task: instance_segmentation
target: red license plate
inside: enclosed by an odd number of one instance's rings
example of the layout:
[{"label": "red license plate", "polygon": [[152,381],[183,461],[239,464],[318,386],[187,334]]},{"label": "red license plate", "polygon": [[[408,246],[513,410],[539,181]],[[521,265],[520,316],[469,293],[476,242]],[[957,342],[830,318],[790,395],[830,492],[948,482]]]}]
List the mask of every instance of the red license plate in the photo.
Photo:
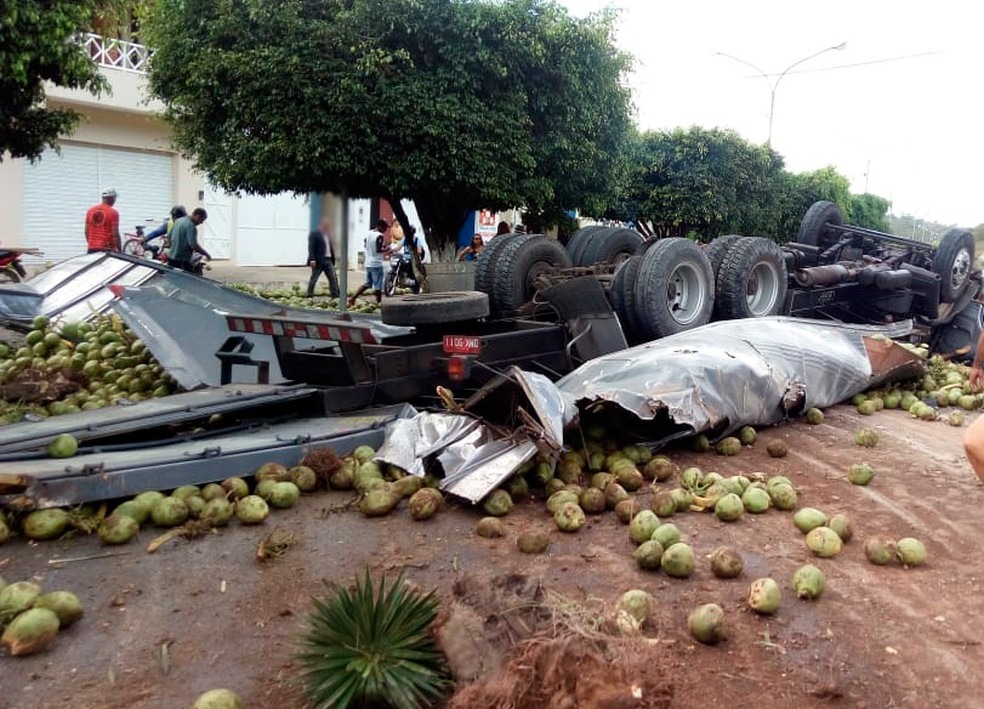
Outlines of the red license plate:
[{"label": "red license plate", "polygon": [[443,338],[443,349],[446,354],[479,354],[481,351],[481,338],[477,336],[463,336],[445,335]]}]

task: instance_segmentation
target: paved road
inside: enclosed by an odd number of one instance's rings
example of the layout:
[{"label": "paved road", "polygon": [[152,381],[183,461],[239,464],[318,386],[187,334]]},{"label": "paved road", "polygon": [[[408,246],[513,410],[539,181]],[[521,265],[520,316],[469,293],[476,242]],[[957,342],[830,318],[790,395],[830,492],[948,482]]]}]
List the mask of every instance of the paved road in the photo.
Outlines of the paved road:
[{"label": "paved road", "polygon": [[[278,266],[246,267],[233,265],[228,261],[216,261],[211,264],[211,270],[205,273],[207,277],[223,283],[276,284],[288,284],[299,283],[306,284],[310,276],[310,269],[306,267]],[[350,270],[348,281],[350,289],[356,287],[363,282],[364,272]],[[322,275],[321,286],[327,282]]]}]

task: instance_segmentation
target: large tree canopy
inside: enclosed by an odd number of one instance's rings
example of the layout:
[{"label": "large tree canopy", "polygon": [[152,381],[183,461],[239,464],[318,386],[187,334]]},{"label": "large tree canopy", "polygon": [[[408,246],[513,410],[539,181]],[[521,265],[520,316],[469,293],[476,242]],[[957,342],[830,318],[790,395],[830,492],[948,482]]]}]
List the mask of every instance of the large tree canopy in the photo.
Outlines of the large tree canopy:
[{"label": "large tree canopy", "polygon": [[630,128],[628,94],[620,83],[628,59],[613,48],[611,16],[576,19],[550,0],[284,0],[157,0],[150,22],[148,40],[155,50],[150,77],[152,92],[165,102],[178,147],[219,184],[231,190],[260,193],[343,191],[352,196],[387,196],[395,207],[401,197],[414,200],[426,228],[440,240],[454,238],[468,210],[523,205],[542,212],[602,204],[609,196],[619,164],[621,143]]},{"label": "large tree canopy", "polygon": [[77,112],[63,108],[53,109],[45,106],[45,81],[59,86],[84,89],[96,93],[106,88],[107,83],[78,40],[81,33],[89,30],[97,3],[89,0],[0,0],[0,162],[6,153],[15,158],[37,159],[46,148],[56,146],[59,137],[74,130],[81,118]]}]

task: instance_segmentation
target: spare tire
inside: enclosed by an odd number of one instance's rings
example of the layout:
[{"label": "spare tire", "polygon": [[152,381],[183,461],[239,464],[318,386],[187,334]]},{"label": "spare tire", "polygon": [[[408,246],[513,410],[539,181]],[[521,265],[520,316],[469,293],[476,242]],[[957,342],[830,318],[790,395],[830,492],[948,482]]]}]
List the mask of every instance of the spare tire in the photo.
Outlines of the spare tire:
[{"label": "spare tire", "polygon": [[381,320],[384,324],[406,326],[428,325],[461,322],[483,318],[489,316],[489,299],[487,294],[474,291],[453,291],[447,292],[420,294],[409,294],[382,299],[381,308]]},{"label": "spare tire", "polygon": [[663,239],[654,244],[642,258],[634,290],[640,334],[647,339],[655,339],[691,329],[709,323],[714,301],[714,281],[710,263],[703,251],[690,239],[676,237]]},{"label": "spare tire", "polygon": [[803,218],[796,238],[796,242],[817,247],[824,251],[836,242],[836,236],[824,236],[829,224],[836,226],[843,225],[843,218],[840,208],[834,203],[822,200],[814,203],[808,210]]},{"label": "spare tire", "polygon": [[491,296],[494,273],[494,266],[502,249],[511,241],[517,238],[527,238],[527,235],[511,233],[497,236],[491,239],[484,247],[475,260],[475,289]]},{"label": "spare tire", "polygon": [[522,305],[531,300],[536,291],[535,280],[543,272],[557,268],[567,268],[571,266],[571,260],[566,250],[555,240],[540,236],[532,236],[525,239],[517,239],[506,244],[494,265],[491,305],[492,314],[499,317],[509,317],[514,315]]},{"label": "spare tire", "polygon": [[942,302],[947,303],[958,300],[968,285],[975,258],[975,244],[973,235],[970,231],[961,229],[951,229],[944,234],[932,260],[932,271],[941,276],[940,298]]},{"label": "spare tire", "polygon": [[725,256],[716,277],[715,311],[721,318],[732,319],[763,317],[780,313],[785,304],[788,281],[785,259],[781,249],[774,241],[759,237],[742,237],[732,244]]},{"label": "spare tire", "polygon": [[610,300],[617,315],[627,340],[632,344],[642,341],[639,331],[634,289],[643,256],[633,255],[622,263],[617,269],[612,280],[609,293]]},{"label": "spare tire", "polygon": [[571,237],[566,246],[567,251],[574,265],[580,265],[580,257],[592,235],[597,231],[608,228],[598,225],[591,225],[577,230]]},{"label": "spare tire", "polygon": [[596,232],[586,246],[583,253],[581,263],[574,265],[589,266],[599,263],[608,263],[617,265],[635,253],[637,249],[644,239],[639,233],[632,229],[613,229],[608,233]]}]

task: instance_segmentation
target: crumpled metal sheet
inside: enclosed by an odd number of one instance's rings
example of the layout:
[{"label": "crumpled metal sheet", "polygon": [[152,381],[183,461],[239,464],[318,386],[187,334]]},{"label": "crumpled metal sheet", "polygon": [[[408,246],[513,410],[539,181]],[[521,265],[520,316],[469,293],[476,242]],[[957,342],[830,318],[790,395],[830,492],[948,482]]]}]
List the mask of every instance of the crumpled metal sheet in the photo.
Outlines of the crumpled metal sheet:
[{"label": "crumpled metal sheet", "polygon": [[486,428],[476,419],[461,415],[427,412],[422,412],[412,418],[395,421],[387,427],[385,442],[377,452],[375,459],[401,468],[414,475],[421,476],[425,474],[423,463],[425,458],[460,441],[464,447],[476,446],[491,438]]},{"label": "crumpled metal sheet", "polygon": [[784,317],[719,322],[590,361],[560,380],[556,385],[568,401],[582,406],[595,402],[612,402],[645,421],[653,420],[664,409],[674,423],[690,429],[670,436],[710,433],[723,436],[745,425],[763,426],[777,423],[808,408],[832,406],[869,387],[874,375],[865,343],[866,330],[827,322]]}]

